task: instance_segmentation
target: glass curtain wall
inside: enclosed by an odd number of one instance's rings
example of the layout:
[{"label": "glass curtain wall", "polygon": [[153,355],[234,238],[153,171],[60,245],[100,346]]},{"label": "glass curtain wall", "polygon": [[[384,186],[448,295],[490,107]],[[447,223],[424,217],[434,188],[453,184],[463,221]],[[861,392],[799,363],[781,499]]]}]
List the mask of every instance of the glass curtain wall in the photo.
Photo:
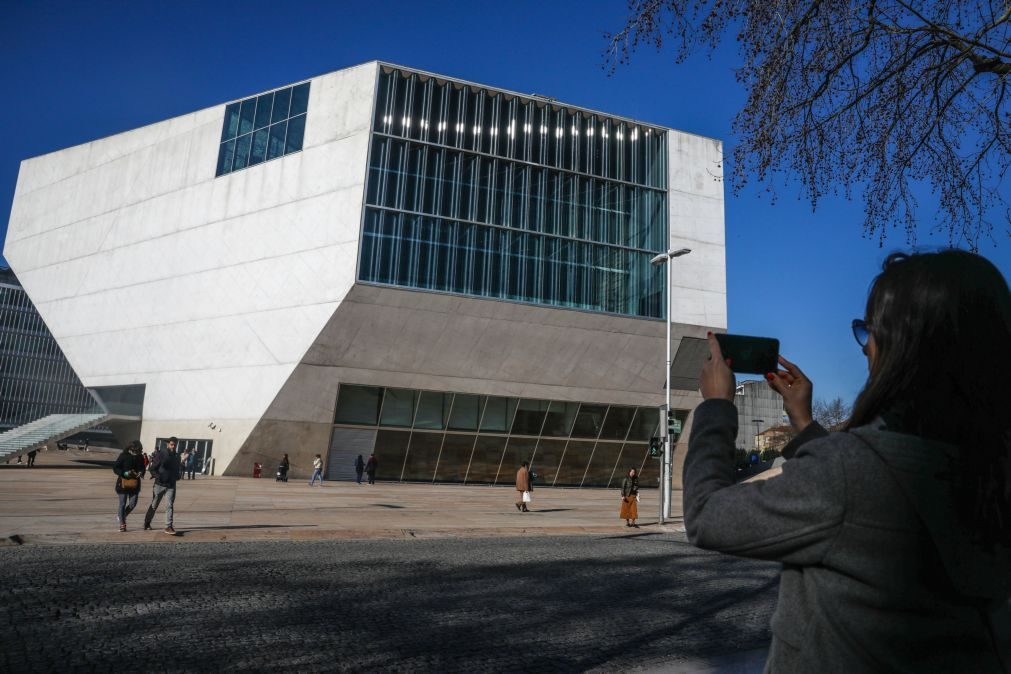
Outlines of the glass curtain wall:
[{"label": "glass curtain wall", "polygon": [[[630,467],[640,471],[643,487],[655,487],[660,464],[648,456],[649,439],[659,434],[660,415],[658,408],[614,405],[426,391],[344,384],[339,389],[335,417],[335,427],[377,428],[374,450],[379,463],[379,480],[406,481],[511,484],[519,464],[528,460],[538,476],[537,483],[544,486],[605,487],[617,485]],[[678,412],[681,419],[687,417],[687,410]]]},{"label": "glass curtain wall", "polygon": [[663,318],[665,285],[663,270],[649,265],[650,257],[664,250],[667,237],[666,133],[659,129],[471,86],[384,67],[380,74],[374,121],[359,272],[361,281],[653,318]]},{"label": "glass curtain wall", "polygon": [[23,288],[14,284],[0,283],[0,431],[55,413],[78,413],[92,410],[96,405],[71,367]]}]

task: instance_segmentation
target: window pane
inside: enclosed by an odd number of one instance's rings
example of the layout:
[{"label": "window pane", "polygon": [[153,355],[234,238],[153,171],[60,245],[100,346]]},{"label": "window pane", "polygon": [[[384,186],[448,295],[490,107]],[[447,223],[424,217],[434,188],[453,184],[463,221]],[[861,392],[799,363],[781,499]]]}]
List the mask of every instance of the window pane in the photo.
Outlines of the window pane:
[{"label": "window pane", "polygon": [[639,407],[628,439],[629,440],[647,441],[654,436],[659,436],[659,412],[658,408],[652,407]]},{"label": "window pane", "polygon": [[554,484],[568,440],[548,440],[542,439],[538,445],[531,465],[538,476],[534,486],[549,486]]},{"label": "window pane", "polygon": [[538,435],[540,434],[543,423],[549,405],[548,401],[539,400],[523,399],[520,403],[516,413],[511,432],[512,434],[527,435]]},{"label": "window pane", "polygon": [[231,171],[232,167],[235,145],[235,141],[231,140],[221,144],[219,151],[219,156],[216,174],[220,176]]},{"label": "window pane", "polygon": [[600,405],[582,404],[578,412],[572,433],[572,437],[593,438],[598,438],[607,409],[607,405]]},{"label": "window pane", "polygon": [[611,406],[604,424],[603,430],[600,437],[601,439],[624,440],[629,430],[636,408],[632,407],[615,406]]},{"label": "window pane", "polygon": [[287,119],[289,115],[289,106],[291,98],[291,87],[275,92],[273,108],[270,122],[275,123],[283,121]]},{"label": "window pane", "polygon": [[375,447],[375,453],[378,464],[376,473],[377,479],[384,481],[400,481],[411,431],[394,431],[381,429],[377,432]]},{"label": "window pane", "polygon": [[494,483],[501,461],[507,438],[503,436],[479,436],[475,445],[468,474],[466,479],[467,483]]},{"label": "window pane", "polygon": [[533,457],[535,446],[537,442],[536,438],[530,438],[510,437],[504,453],[501,467],[496,480],[496,484],[515,484],[515,476],[523,461],[529,462]]},{"label": "window pane", "polygon": [[466,476],[476,438],[474,434],[465,434],[459,435],[447,434],[444,440],[435,479],[439,482],[463,482]]},{"label": "window pane", "polygon": [[253,125],[255,114],[256,99],[252,98],[241,102],[240,116],[238,134],[250,133],[253,129]]},{"label": "window pane", "polygon": [[223,141],[234,138],[237,134],[239,123],[239,111],[241,104],[238,102],[226,106],[221,140]]},{"label": "window pane", "polygon": [[416,402],[416,390],[387,388],[382,406],[382,413],[381,426],[409,427],[413,426],[413,419]]},{"label": "window pane", "polygon": [[285,154],[297,151],[302,149],[305,123],[306,119],[305,115],[292,118],[288,123]]},{"label": "window pane", "polygon": [[257,96],[257,104],[254,124],[254,128],[259,129],[265,127],[270,124],[271,118],[271,111],[274,95],[273,93]]},{"label": "window pane", "polygon": [[623,450],[621,460],[621,470],[616,471],[615,479],[612,480],[612,486],[620,486],[619,478],[623,478],[629,467],[637,467],[640,487],[645,488],[657,488],[661,460],[648,457],[648,444],[638,443],[626,443]]},{"label": "window pane", "polygon": [[412,433],[410,445],[404,465],[402,480],[407,481],[420,481],[431,482],[434,477],[435,469],[442,443],[443,433],[416,432]]},{"label": "window pane", "polygon": [[512,422],[518,399],[501,397],[489,396],[487,400],[486,406],[481,425],[481,432],[507,432]]},{"label": "window pane", "polygon": [[558,486],[580,486],[595,445],[595,441],[582,441],[570,440],[567,444],[564,457],[557,472],[554,484]]},{"label": "window pane", "polygon": [[236,141],[236,149],[233,167],[233,171],[246,167],[248,163],[252,134],[247,134],[239,137]]},{"label": "window pane", "polygon": [[448,426],[450,430],[475,431],[478,429],[478,423],[481,410],[482,397],[477,395],[456,394],[453,404],[452,411]]},{"label": "window pane", "polygon": [[252,137],[253,137],[249,163],[250,166],[261,162],[265,159],[267,146],[268,129],[262,128],[255,132]]},{"label": "window pane", "polygon": [[292,88],[290,114],[291,117],[306,113],[309,94],[309,83],[307,82]]},{"label": "window pane", "polygon": [[421,429],[441,429],[445,428],[448,416],[450,402],[452,394],[426,391],[422,391],[420,395],[417,414],[414,427]]},{"label": "window pane", "polygon": [[269,127],[269,134],[267,156],[267,160],[272,159],[284,155],[284,147],[285,135],[288,122],[284,121],[278,124],[274,124]]},{"label": "window pane", "polygon": [[544,426],[543,435],[559,437],[568,437],[574,420],[580,404],[576,402],[566,402],[552,401],[548,413]]},{"label": "window pane", "polygon": [[335,423],[346,423],[372,425],[377,424],[382,388],[376,387],[353,385],[340,385],[335,417]]},{"label": "window pane", "polygon": [[621,453],[622,443],[610,442],[598,442],[589,463],[587,473],[581,486],[607,487],[610,482]]}]

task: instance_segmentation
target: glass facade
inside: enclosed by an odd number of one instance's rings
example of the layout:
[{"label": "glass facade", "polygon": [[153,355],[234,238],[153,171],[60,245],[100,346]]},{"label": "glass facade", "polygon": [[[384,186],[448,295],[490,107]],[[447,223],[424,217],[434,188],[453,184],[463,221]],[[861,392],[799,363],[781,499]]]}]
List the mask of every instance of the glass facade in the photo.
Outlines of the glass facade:
[{"label": "glass facade", "polygon": [[25,292],[10,270],[0,269],[0,432],[51,414],[87,412],[98,406],[81,383]]},{"label": "glass facade", "polygon": [[246,99],[226,105],[216,172],[219,176],[289,154],[302,149],[310,82],[300,84]]},{"label": "glass facade", "polygon": [[379,75],[366,194],[359,279],[368,282],[652,318],[664,317],[664,269],[650,266],[649,259],[664,250],[667,237],[667,202],[666,131],[554,104],[543,99],[526,98],[383,66]]},{"label": "glass facade", "polygon": [[[660,414],[657,408],[504,397],[342,384],[338,393],[334,428],[376,428],[374,451],[379,462],[378,479],[385,481],[408,481],[511,484],[521,463],[528,460],[538,476],[537,484],[544,486],[605,487],[617,485],[630,467],[639,469],[643,487],[655,487],[660,463],[648,457],[649,438],[659,435]],[[683,423],[689,412],[683,409],[676,413]]]}]

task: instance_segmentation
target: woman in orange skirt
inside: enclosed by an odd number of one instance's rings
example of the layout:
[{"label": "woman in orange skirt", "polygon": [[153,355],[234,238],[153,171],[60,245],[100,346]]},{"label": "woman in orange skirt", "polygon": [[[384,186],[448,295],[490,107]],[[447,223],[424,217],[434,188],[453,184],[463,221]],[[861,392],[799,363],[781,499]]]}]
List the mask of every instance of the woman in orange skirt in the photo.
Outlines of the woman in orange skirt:
[{"label": "woman in orange skirt", "polygon": [[638,515],[637,510],[638,480],[636,469],[631,468],[623,481],[621,490],[622,498],[622,502],[620,510],[620,517],[626,520],[626,526],[639,528],[635,521]]}]

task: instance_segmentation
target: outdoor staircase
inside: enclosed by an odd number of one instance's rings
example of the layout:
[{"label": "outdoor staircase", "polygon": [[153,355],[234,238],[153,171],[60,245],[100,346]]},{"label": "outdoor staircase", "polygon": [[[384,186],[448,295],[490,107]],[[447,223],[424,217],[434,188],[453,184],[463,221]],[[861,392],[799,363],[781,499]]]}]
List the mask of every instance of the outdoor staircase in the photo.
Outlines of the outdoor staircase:
[{"label": "outdoor staircase", "polygon": [[30,451],[40,449],[48,443],[57,441],[99,424],[109,419],[111,415],[104,412],[64,414],[52,414],[15,428],[0,434],[0,462],[7,462]]}]

